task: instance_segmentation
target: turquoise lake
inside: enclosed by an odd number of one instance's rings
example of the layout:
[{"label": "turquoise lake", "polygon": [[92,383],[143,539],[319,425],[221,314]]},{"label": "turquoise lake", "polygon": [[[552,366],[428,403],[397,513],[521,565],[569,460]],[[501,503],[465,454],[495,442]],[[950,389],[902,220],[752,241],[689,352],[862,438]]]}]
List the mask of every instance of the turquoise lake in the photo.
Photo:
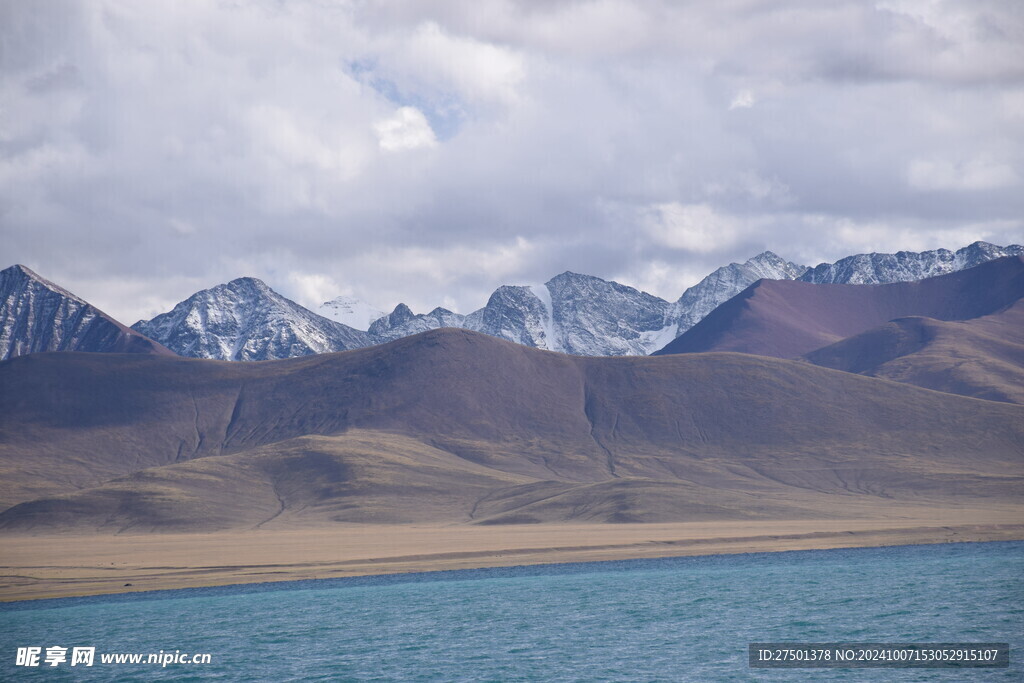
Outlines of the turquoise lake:
[{"label": "turquoise lake", "polygon": [[[441,572],[399,576],[295,582],[0,604],[0,680],[132,680],[619,681],[848,680],[853,681],[1024,680],[1024,541],[771,553]],[[829,669],[765,670],[747,668],[747,644],[756,641],[1010,642],[1010,669],[942,670]],[[71,647],[96,647],[95,665],[15,666],[18,647],[33,647]],[[155,653],[162,652],[211,653],[210,664],[101,664],[100,653]]]}]

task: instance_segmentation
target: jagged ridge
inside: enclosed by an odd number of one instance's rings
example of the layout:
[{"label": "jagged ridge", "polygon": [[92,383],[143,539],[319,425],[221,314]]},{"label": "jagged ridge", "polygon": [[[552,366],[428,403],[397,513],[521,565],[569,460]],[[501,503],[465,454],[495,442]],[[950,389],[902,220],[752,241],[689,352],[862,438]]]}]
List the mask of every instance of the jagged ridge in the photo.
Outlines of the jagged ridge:
[{"label": "jagged ridge", "polygon": [[980,241],[953,252],[945,249],[916,253],[862,254],[808,268],[766,251],[742,263],[733,263],[714,271],[672,303],[636,289],[589,275],[566,272],[539,286],[499,286],[484,307],[465,316],[439,307],[426,314],[416,314],[403,303],[386,315],[354,299],[343,296],[323,304],[320,310],[336,318],[357,319],[369,325],[367,333],[311,312],[285,298],[254,278],[242,278],[192,296],[169,313],[133,326],[184,356],[236,360],[277,359],[383,343],[425,331],[446,327],[465,328],[532,347],[578,355],[610,356],[650,354],[682,335],[710,313],[760,279],[849,284],[882,284],[911,281],[962,270],[1003,256],[1024,254],[1023,246],[1000,247]]}]

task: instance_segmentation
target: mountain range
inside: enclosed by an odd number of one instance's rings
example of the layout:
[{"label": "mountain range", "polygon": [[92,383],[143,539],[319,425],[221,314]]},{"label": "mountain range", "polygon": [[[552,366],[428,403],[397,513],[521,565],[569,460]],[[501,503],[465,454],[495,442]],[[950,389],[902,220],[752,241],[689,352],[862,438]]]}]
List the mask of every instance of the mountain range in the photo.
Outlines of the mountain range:
[{"label": "mountain range", "polygon": [[[926,506],[1015,509],[1024,502],[1024,256],[998,256],[998,248],[976,245],[927,265],[944,273],[920,280],[877,284],[817,283],[800,279],[757,279],[710,312],[654,356],[630,355],[640,341],[658,335],[673,304],[616,283],[566,272],[541,287],[500,287],[482,310],[465,317],[440,308],[423,317],[402,306],[361,331],[312,313],[248,277],[199,293],[148,323],[151,333],[190,353],[242,360],[294,356],[255,364],[182,357],[115,321],[30,271],[16,266],[1,273],[8,358],[0,363],[0,530],[31,533],[61,531],[144,532],[320,526],[341,523],[443,523],[631,522],[838,518]],[[792,272],[800,267],[765,254],[706,278],[707,292],[726,291],[770,268]],[[882,278],[887,256],[838,267],[836,278]],[[901,256],[893,279],[925,272]],[[594,358],[580,353],[599,345],[620,355]]]},{"label": "mountain range", "polygon": [[658,350],[697,324],[713,310],[759,280],[797,280],[805,282],[837,284],[878,284],[913,281],[965,269],[1002,257],[1024,254],[1024,247],[1017,245],[1002,247],[978,241],[954,252],[944,249],[921,252],[902,251],[895,254],[859,254],[811,268],[790,262],[767,250],[743,263],[733,263],[717,269],[671,303],[630,287],[591,276],[566,272],[540,286],[503,286],[494,292],[484,307],[464,317],[442,308],[417,316],[402,303],[393,314],[376,321],[369,330],[375,344],[422,331],[444,327],[462,327],[533,347],[579,355],[647,355]]},{"label": "mountain range", "polygon": [[121,350],[128,341],[140,350],[166,348],[182,356],[226,360],[269,360],[360,348],[443,327],[464,328],[536,348],[578,355],[646,355],[661,349],[698,323],[716,308],[759,280],[793,280],[823,284],[903,282],[960,270],[1001,257],[1024,253],[1020,245],[1004,247],[978,242],[954,252],[946,250],[857,255],[812,268],[788,262],[769,251],[715,270],[672,303],[631,287],[592,276],[566,272],[539,286],[500,286],[482,308],[466,316],[439,307],[426,314],[415,314],[402,303],[387,315],[348,296],[325,302],[315,313],[278,294],[259,279],[247,277],[195,293],[168,312],[133,325],[133,334],[107,315],[81,313],[88,320],[106,320],[107,338],[93,331],[87,339],[72,311],[96,311],[85,302],[19,265],[5,270],[0,281],[0,358],[38,350]]},{"label": "mountain range", "polygon": [[467,330],[441,329],[358,350],[262,363],[235,363],[143,354],[30,354],[0,364],[0,529],[22,532],[57,531],[147,532],[311,526],[347,523],[453,523],[620,522],[832,518],[926,505],[1018,505],[1024,480],[1024,406],[968,398],[792,361],[727,352],[595,359],[546,352]]}]

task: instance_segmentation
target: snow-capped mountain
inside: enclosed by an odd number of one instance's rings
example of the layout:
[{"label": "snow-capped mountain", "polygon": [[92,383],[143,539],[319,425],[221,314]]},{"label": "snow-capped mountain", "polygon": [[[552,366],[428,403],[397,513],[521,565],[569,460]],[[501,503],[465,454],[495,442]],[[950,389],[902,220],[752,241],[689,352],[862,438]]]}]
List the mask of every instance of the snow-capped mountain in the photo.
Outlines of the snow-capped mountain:
[{"label": "snow-capped mountain", "polygon": [[[543,304],[551,311],[550,327],[554,341],[550,349],[576,355],[642,355],[654,350],[659,336],[665,327],[665,315],[669,305],[667,301],[631,287],[592,276],[566,272],[548,281],[542,288],[548,292]],[[537,288],[532,290],[544,297],[544,292]]]},{"label": "snow-capped mountain", "polygon": [[680,298],[673,304],[667,319],[676,325],[675,333],[668,341],[691,328],[721,304],[738,294],[759,279],[786,280],[796,279],[808,271],[807,267],[786,261],[771,251],[765,251],[741,264],[733,263],[717,269],[695,285],[686,290]]},{"label": "snow-capped mountain", "polygon": [[[886,283],[916,280],[964,269],[1004,256],[1024,254],[1020,244],[1004,247],[978,242],[954,252],[943,249],[919,253],[861,254],[809,268],[785,260],[770,251],[715,270],[672,303],[620,283],[566,271],[542,285],[498,287],[483,307],[465,316],[439,307],[426,314],[415,314],[403,303],[386,315],[354,299],[343,296],[324,303],[319,310],[331,316],[318,315],[281,296],[255,278],[242,278],[197,293],[168,312],[132,327],[184,356],[235,360],[265,360],[350,349],[385,342],[440,327],[463,327],[529,346],[579,355],[641,355],[655,352],[701,320],[714,309],[760,279],[801,280],[816,283]],[[110,339],[121,339],[108,328],[104,342],[89,327],[98,316],[117,325],[84,302],[17,265],[1,275],[0,352],[6,357],[36,350],[95,347],[89,350],[109,350]],[[365,332],[354,327],[369,324]],[[351,327],[337,320],[352,320]],[[22,293],[26,286],[36,294]]]},{"label": "snow-capped mountain", "polygon": [[0,272],[0,360],[35,352],[50,351],[127,352],[144,353],[170,353],[167,349],[128,328],[77,296],[40,276],[22,265],[14,265]]},{"label": "snow-capped mountain", "polygon": [[461,315],[440,307],[434,309],[428,314],[414,314],[406,304],[399,304],[392,313],[376,320],[370,327],[368,332],[373,344],[383,343],[429,330],[445,327],[452,327],[459,328],[463,326],[465,316]]},{"label": "snow-capped mountain", "polygon": [[500,287],[492,294],[484,307],[466,316],[464,327],[531,347],[557,351],[560,346],[553,323],[551,295],[546,286],[505,286]]},{"label": "snow-capped mountain", "polygon": [[1024,254],[1024,246],[1016,245],[1002,247],[979,241],[954,252],[946,249],[918,252],[901,251],[894,254],[869,253],[850,256],[830,264],[824,263],[810,269],[797,279],[818,284],[884,284],[919,280],[962,270],[1005,256],[1018,256]]},{"label": "snow-capped mountain", "polygon": [[387,319],[379,320],[369,332],[375,343],[438,327],[460,326],[533,347],[580,355],[642,355],[654,352],[698,323],[709,313],[760,279],[824,282],[887,283],[920,279],[971,267],[993,259],[1024,252],[1021,246],[1000,247],[980,242],[954,252],[946,250],[919,253],[865,254],[848,257],[833,264],[822,264],[813,269],[786,260],[768,250],[744,262],[721,267],[690,288],[674,303],[611,281],[567,272],[540,286],[502,286],[492,294],[485,307],[465,316],[460,325],[460,316],[440,308],[425,316],[415,316],[405,307],[400,307]]},{"label": "snow-capped mountain", "polygon": [[368,345],[370,341],[366,333],[320,316],[275,292],[259,279],[244,277],[197,293],[175,306],[173,310],[149,320],[136,323],[132,328],[159,341],[181,356],[227,360],[269,360],[351,349]]},{"label": "snow-capped mountain", "polygon": [[592,276],[566,272],[539,286],[504,286],[495,291],[485,307],[467,316],[465,327],[529,346],[578,355],[646,355],[662,347],[701,319],[716,307],[760,278],[793,279],[808,269],[786,261],[771,252],[765,252],[741,264],[734,263],[717,270],[686,292],[675,304],[625,285]]},{"label": "snow-capped mountain", "polygon": [[533,347],[579,355],[639,355],[658,349],[673,338],[664,339],[665,315],[670,305],[667,301],[624,285],[592,276],[566,272],[539,286],[502,286],[493,293],[484,307],[465,316],[438,307],[428,314],[416,315],[402,303],[389,315],[376,321],[370,326],[369,335],[374,343],[382,343],[412,334],[442,327],[462,327]]},{"label": "snow-capped mountain", "polygon": [[379,310],[355,298],[346,296],[340,296],[323,303],[318,308],[316,313],[326,318],[343,324],[360,331],[366,331],[373,322],[386,315],[384,311]]}]

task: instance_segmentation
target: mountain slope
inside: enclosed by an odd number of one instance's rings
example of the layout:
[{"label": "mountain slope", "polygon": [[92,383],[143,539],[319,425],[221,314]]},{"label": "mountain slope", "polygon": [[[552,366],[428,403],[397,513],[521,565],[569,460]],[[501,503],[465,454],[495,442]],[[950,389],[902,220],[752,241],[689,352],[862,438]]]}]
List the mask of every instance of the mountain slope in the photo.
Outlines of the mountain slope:
[{"label": "mountain slope", "polygon": [[176,306],[172,311],[133,325],[134,329],[155,339],[182,356],[223,360],[269,360],[358,348],[370,343],[365,333],[317,315],[273,291],[263,282],[254,278],[239,278],[228,283],[198,292]]},{"label": "mountain slope", "polygon": [[784,358],[793,358],[901,317],[922,316],[943,320],[965,320],[989,314],[1011,305],[1024,296],[1024,258],[1006,257],[970,269],[915,282],[880,285],[822,285],[793,281],[760,281],[718,308],[696,326],[658,352],[664,354],[715,351],[732,351]]},{"label": "mountain slope", "polygon": [[80,298],[19,264],[0,271],[0,360],[41,351],[68,351],[113,352],[171,354],[169,350],[143,335],[128,328]]},{"label": "mountain slope", "polygon": [[226,528],[271,524],[316,524],[340,521],[405,521],[496,522],[583,519],[608,521],[839,515],[877,504],[984,500],[1016,504],[1024,477],[1024,407],[960,397],[794,362],[734,354],[681,355],[650,358],[582,358],[539,351],[467,331],[436,330],[378,347],[267,363],[246,364],[154,357],[76,354],[40,354],[0,363],[0,500],[13,507],[0,514],[0,528],[55,529],[68,522],[111,530]]},{"label": "mountain slope", "polygon": [[991,315],[961,322],[947,322],[921,317],[901,318],[807,354],[804,359],[820,366],[903,382],[931,389],[984,399],[1024,404],[1024,300],[1007,309]]}]

